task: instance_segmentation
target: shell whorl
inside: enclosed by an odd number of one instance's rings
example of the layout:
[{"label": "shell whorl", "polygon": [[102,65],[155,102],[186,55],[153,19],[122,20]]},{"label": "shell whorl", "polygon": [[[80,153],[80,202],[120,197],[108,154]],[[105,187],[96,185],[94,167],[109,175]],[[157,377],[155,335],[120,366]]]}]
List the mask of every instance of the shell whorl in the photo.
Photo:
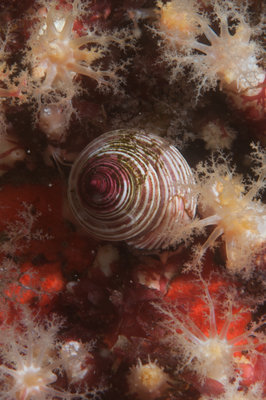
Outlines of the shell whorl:
[{"label": "shell whorl", "polygon": [[68,196],[70,206],[76,218],[89,234],[99,239],[111,241],[125,241],[130,245],[140,249],[154,250],[166,248],[173,244],[173,232],[177,230],[178,223],[185,219],[193,218],[195,214],[196,204],[195,196],[192,196],[189,186],[193,181],[192,173],[186,161],[177,149],[164,139],[153,134],[147,134],[143,131],[131,129],[129,130],[117,130],[102,135],[90,143],[80,154],[74,163],[69,177]]}]

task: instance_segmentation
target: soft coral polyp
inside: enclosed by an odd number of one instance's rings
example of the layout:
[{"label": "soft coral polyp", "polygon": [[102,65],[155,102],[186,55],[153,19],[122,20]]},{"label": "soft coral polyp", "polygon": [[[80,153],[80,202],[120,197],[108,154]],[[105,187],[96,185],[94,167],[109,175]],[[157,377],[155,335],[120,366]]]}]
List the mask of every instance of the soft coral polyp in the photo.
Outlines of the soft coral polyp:
[{"label": "soft coral polyp", "polygon": [[163,304],[154,304],[156,310],[160,311],[161,319],[158,325],[164,329],[163,343],[169,344],[172,355],[184,356],[178,368],[180,372],[184,373],[184,377],[197,387],[202,394],[211,394],[215,397],[218,393],[222,393],[228,385],[233,374],[241,368],[239,358],[243,351],[248,352],[248,356],[256,353],[263,336],[256,330],[261,325],[254,325],[247,329],[251,316],[250,310],[236,301],[237,289],[229,280],[217,275],[204,278],[198,273],[198,278],[191,274],[173,279]]},{"label": "soft coral polyp", "polygon": [[[187,67],[192,68],[192,75],[198,88],[198,94],[207,89],[214,88],[219,81],[220,88],[227,93],[237,109],[246,110],[245,102],[242,96],[250,96],[259,89],[265,79],[265,73],[260,65],[259,57],[263,51],[258,42],[252,39],[260,30],[259,26],[252,27],[248,21],[248,14],[245,4],[239,7],[232,1],[221,1],[217,0],[209,1],[214,13],[212,18],[207,17],[200,5],[201,1],[179,1],[173,0],[165,4],[158,2],[159,10],[158,15],[157,30],[165,43],[162,58],[172,66],[172,79],[175,80],[178,73],[183,71]],[[252,104],[253,109],[257,109],[262,119],[261,104]]]}]

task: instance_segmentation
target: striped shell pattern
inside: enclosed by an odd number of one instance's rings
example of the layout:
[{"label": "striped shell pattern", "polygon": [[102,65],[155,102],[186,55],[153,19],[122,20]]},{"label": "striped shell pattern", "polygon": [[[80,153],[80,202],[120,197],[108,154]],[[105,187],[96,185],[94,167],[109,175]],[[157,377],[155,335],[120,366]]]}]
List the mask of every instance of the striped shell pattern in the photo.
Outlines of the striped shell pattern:
[{"label": "striped shell pattern", "polygon": [[81,153],[73,165],[69,179],[68,193],[69,203],[73,213],[79,222],[91,236],[102,240],[113,241],[126,241],[127,244],[139,249],[154,250],[165,249],[174,244],[174,235],[180,222],[194,217],[196,206],[196,199],[190,192],[189,186],[193,181],[192,173],[186,161],[177,149],[162,138],[139,130],[130,129],[128,130],[117,130],[102,135],[90,143]]}]

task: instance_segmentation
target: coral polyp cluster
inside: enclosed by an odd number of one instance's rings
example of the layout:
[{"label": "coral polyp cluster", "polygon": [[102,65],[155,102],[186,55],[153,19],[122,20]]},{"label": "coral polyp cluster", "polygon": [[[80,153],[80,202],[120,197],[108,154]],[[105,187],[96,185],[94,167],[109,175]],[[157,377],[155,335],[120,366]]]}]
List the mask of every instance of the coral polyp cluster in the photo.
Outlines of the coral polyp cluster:
[{"label": "coral polyp cluster", "polygon": [[[193,66],[193,78],[199,83],[199,91],[214,86],[218,80],[222,88],[236,93],[254,89],[264,82],[265,74],[263,70],[259,65],[259,58],[263,50],[256,41],[252,40],[252,36],[258,35],[259,27],[252,28],[246,20],[245,5],[242,6],[242,13],[232,1],[223,2],[215,1],[213,11],[215,20],[219,23],[219,34],[211,27],[211,23],[198,2],[191,1],[185,2],[176,0],[165,4],[159,1],[159,25],[158,29],[165,42],[166,59],[173,64],[173,71],[174,75],[186,65]],[[229,20],[234,21],[229,26]]]},{"label": "coral polyp cluster", "polygon": [[265,73],[263,62],[263,6],[260,0],[51,0],[1,0],[0,5],[0,400],[263,400],[266,396],[265,299],[266,243]]},{"label": "coral polyp cluster", "polygon": [[[75,0],[75,1],[60,5],[56,2],[48,2],[36,11],[38,19],[30,30],[30,36],[27,42],[28,50],[24,62],[31,71],[31,75],[26,77],[26,83],[25,92],[27,97],[33,97],[38,103],[40,115],[39,119],[43,129],[47,129],[49,134],[53,134],[53,127],[49,126],[54,118],[56,110],[63,115],[61,125],[61,133],[67,128],[72,111],[73,113],[72,98],[82,89],[77,81],[77,75],[86,76],[96,81],[98,87],[112,87],[117,90],[122,79],[115,69],[122,69],[122,63],[119,67],[113,65],[108,68],[101,67],[99,61],[109,53],[109,45],[115,43],[123,49],[126,45],[126,35],[122,30],[118,32],[104,32],[95,26],[89,27],[84,20],[79,31],[75,30],[75,23],[81,20],[86,11],[85,3]],[[48,113],[50,121],[42,124],[44,118],[48,119]],[[51,111],[52,103],[56,109]]]},{"label": "coral polyp cluster", "polygon": [[139,360],[137,365],[132,367],[129,374],[127,378],[128,379],[129,389],[130,393],[136,393],[138,399],[154,399],[159,397],[166,392],[169,386],[168,382],[169,378],[162,368],[155,363],[150,361],[146,364],[143,365],[140,360]]},{"label": "coral polyp cluster", "polygon": [[121,47],[125,47],[125,39],[116,32],[111,33],[97,32],[97,28],[91,29],[87,28],[84,22],[81,34],[74,30],[74,25],[78,18],[82,18],[82,2],[74,1],[69,7],[65,6],[58,7],[56,3],[51,2],[47,3],[47,8],[39,10],[40,20],[34,27],[31,32],[27,45],[29,49],[26,60],[31,64],[33,82],[36,87],[36,95],[42,96],[49,95],[49,91],[53,91],[58,90],[61,95],[71,99],[77,90],[77,84],[74,79],[78,74],[90,77],[97,82],[99,86],[111,84],[119,80],[119,76],[114,73],[111,69],[105,70],[95,66],[96,62],[108,53],[108,44],[117,42]]},{"label": "coral polyp cluster", "polygon": [[57,337],[57,333],[62,325],[62,321],[55,315],[40,322],[37,316],[32,315],[30,310],[25,308],[21,311],[22,320],[15,322],[12,326],[8,324],[3,327],[0,338],[1,344],[1,357],[4,360],[0,367],[0,378],[1,386],[0,393],[2,399],[18,398],[19,400],[42,399],[51,399],[55,398],[62,399],[85,399],[97,393],[95,390],[91,391],[87,389],[73,393],[70,388],[66,391],[60,387],[57,382],[59,376],[66,372],[63,368],[68,364],[62,356],[62,348],[67,345],[59,341]]},{"label": "coral polyp cluster", "polygon": [[242,176],[236,173],[222,154],[216,154],[205,166],[201,163],[197,167],[198,183],[197,190],[199,194],[199,201],[203,218],[198,223],[203,226],[215,225],[216,227],[200,250],[195,262],[199,262],[201,257],[208,247],[212,247],[219,236],[223,235],[227,260],[226,265],[231,270],[249,274],[251,269],[254,264],[254,259],[259,252],[265,250],[266,228],[266,209],[259,199],[259,194],[265,187],[266,182],[265,169],[266,158],[265,151],[253,145],[255,151],[253,155],[257,164],[254,168],[254,177],[249,182],[244,180]]},{"label": "coral polyp cluster", "polygon": [[[191,294],[191,299],[185,299],[181,305],[178,299],[178,290],[182,290],[181,286],[182,280],[177,279],[173,281],[164,304],[155,303],[154,307],[163,315],[159,323],[163,328],[165,332],[163,340],[170,348],[171,353],[183,356],[183,361],[180,368],[186,368],[188,373],[193,372],[197,380],[202,384],[210,385],[209,380],[217,381],[217,388],[223,391],[223,387],[227,387],[234,372],[243,361],[240,357],[241,351],[247,352],[245,357],[249,357],[248,352],[252,352],[264,340],[260,333],[256,332],[259,328],[260,324],[253,326],[250,330],[245,327],[249,320],[249,308],[242,307],[237,301],[233,286],[229,296],[222,292],[229,283],[219,277],[216,282],[212,277],[208,282],[200,275],[198,280],[190,274],[192,288],[194,289],[194,295]],[[193,302],[198,298],[198,313],[194,311]],[[207,312],[204,322],[200,320],[200,314]]]}]

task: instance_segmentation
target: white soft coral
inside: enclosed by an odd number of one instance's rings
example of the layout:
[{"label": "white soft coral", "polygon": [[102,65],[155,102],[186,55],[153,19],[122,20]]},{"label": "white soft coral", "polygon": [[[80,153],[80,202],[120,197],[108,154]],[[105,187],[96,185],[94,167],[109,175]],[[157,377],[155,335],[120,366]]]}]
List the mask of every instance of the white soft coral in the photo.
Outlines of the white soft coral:
[{"label": "white soft coral", "polygon": [[0,371],[0,396],[1,400],[45,400],[60,399],[65,400],[76,399],[91,399],[96,398],[101,389],[86,390],[86,387],[83,391],[72,389],[66,390],[62,389],[58,383],[58,376],[63,374],[67,364],[60,351],[62,344],[58,339],[58,333],[62,325],[62,320],[54,314],[51,319],[44,319],[40,322],[26,307],[20,311],[19,320],[12,323],[8,322],[1,327],[0,334],[1,354]]},{"label": "white soft coral", "polygon": [[225,242],[226,256],[226,265],[229,270],[233,272],[240,272],[245,273],[247,277],[252,273],[255,263],[255,256],[261,252],[265,246],[266,240],[266,213],[265,207],[259,199],[260,193],[265,187],[265,162],[266,156],[265,151],[258,146],[253,145],[254,148],[253,159],[256,159],[257,164],[254,168],[255,177],[248,182],[244,181],[243,176],[236,174],[230,163],[222,153],[217,154],[212,156],[210,162],[198,164],[196,172],[196,190],[199,194],[199,207],[204,218],[198,222],[198,227],[205,227],[211,225],[216,226],[205,243],[201,247],[194,261],[195,266],[199,261],[207,249],[213,246],[218,237],[222,236]]},{"label": "white soft coral", "polygon": [[[99,62],[110,53],[109,45],[114,44],[123,49],[127,44],[127,35],[125,31],[105,32],[98,27],[87,26],[84,21],[81,35],[76,32],[74,24],[86,15],[90,15],[89,1],[83,2],[79,0],[68,1],[63,5],[54,0],[50,1],[42,1],[44,7],[40,8],[37,14],[38,18],[33,25],[27,45],[28,49],[25,58],[25,66],[30,66],[30,72],[26,79],[25,91],[28,98],[33,98],[38,103],[39,119],[43,131],[51,136],[56,129],[55,135],[57,139],[67,127],[73,110],[71,100],[81,89],[76,78],[80,75],[88,77],[95,81],[100,88],[110,88],[118,92],[122,78],[120,72],[124,67],[123,61],[116,65],[112,63],[108,68],[103,68]],[[60,128],[51,122],[60,115]]]},{"label": "white soft coral", "polygon": [[61,324],[60,320],[54,316],[49,322],[48,320],[43,323],[39,323],[32,316],[29,310],[24,310],[22,314],[24,320],[20,323],[18,322],[13,325],[4,325],[1,330],[0,338],[1,344],[1,352],[2,362],[0,366],[1,395],[1,399],[6,400],[17,399],[21,400],[42,399],[47,399],[58,393],[51,386],[57,379],[56,371],[60,365],[58,358],[56,356],[58,343],[56,337]]},{"label": "white soft coral", "polygon": [[[246,388],[241,387],[239,377],[232,383],[233,382],[228,382],[225,389],[224,393],[220,396],[217,398],[220,400],[262,400],[266,398],[263,394],[263,390],[262,386],[259,382],[255,384],[250,386],[248,389]],[[213,400],[213,396],[209,396],[207,396],[209,395],[203,396],[198,400]]]},{"label": "white soft coral", "polygon": [[60,7],[56,6],[56,2],[47,3],[47,10],[42,10],[39,21],[34,27],[28,43],[29,50],[27,58],[32,67],[33,77],[40,87],[40,91],[47,91],[57,89],[68,92],[71,97],[76,91],[74,79],[78,74],[87,76],[97,81],[98,85],[112,85],[116,88],[119,78],[113,69],[103,70],[94,64],[108,53],[108,47],[112,42],[118,43],[120,47],[125,45],[125,39],[122,33],[108,33],[92,28],[86,28],[84,23],[84,35],[79,36],[74,29],[74,24],[77,19],[81,17],[83,13],[80,0],[74,0],[71,11],[68,7]]},{"label": "white soft coral", "polygon": [[218,81],[228,90],[243,91],[257,87],[264,82],[265,75],[259,64],[259,56],[262,52],[260,45],[252,39],[259,29],[250,25],[247,21],[247,11],[245,6],[237,7],[233,1],[212,1],[214,18],[217,22],[219,29],[219,34],[212,27],[212,22],[201,10],[197,1],[178,1],[174,0],[164,5],[158,2],[160,8],[157,30],[165,42],[163,58],[172,65],[172,75],[174,79],[177,73],[187,66],[193,67],[193,77],[198,83],[198,93],[202,89],[207,89],[211,87],[215,87]]},{"label": "white soft coral", "polygon": [[[227,385],[238,366],[238,359],[237,355],[243,351],[249,355],[256,354],[258,345],[264,343],[264,335],[256,330],[263,325],[262,321],[257,324],[252,324],[249,329],[245,328],[248,322],[250,310],[236,301],[238,293],[233,286],[224,288],[225,281],[219,290],[219,277],[208,282],[202,278],[201,274],[198,272],[199,279],[195,281],[190,276],[190,281],[194,287],[193,292],[187,299],[184,295],[181,299],[170,296],[171,302],[168,297],[164,303],[154,303],[155,309],[159,311],[161,319],[158,323],[164,334],[162,341],[169,347],[170,353],[180,361],[179,373],[183,368],[196,375],[198,381],[203,383],[208,379],[212,379],[223,385]],[[182,297],[182,281],[178,287],[178,279],[173,284],[179,296],[179,288]]]}]

